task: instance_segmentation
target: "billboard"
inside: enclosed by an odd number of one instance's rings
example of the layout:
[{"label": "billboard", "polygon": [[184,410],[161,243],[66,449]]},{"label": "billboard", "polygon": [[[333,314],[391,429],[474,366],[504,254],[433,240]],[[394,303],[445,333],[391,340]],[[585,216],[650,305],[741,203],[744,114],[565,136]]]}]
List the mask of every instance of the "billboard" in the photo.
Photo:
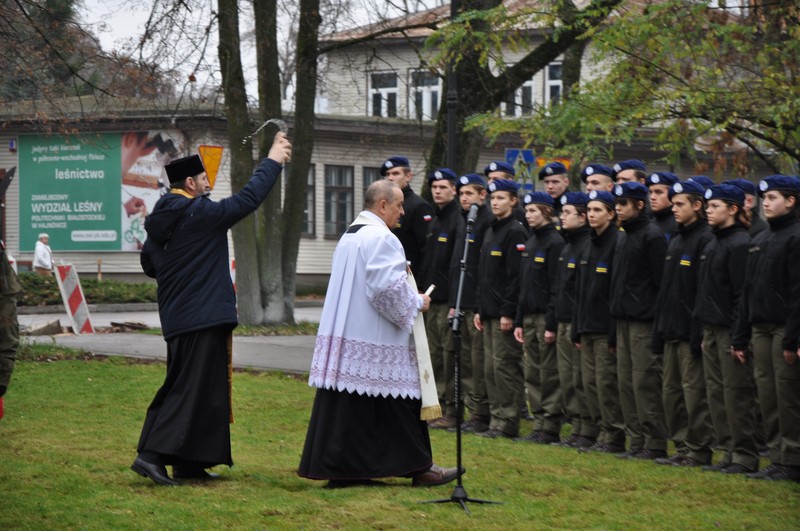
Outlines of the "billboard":
[{"label": "billboard", "polygon": [[60,251],[139,251],[145,239],[144,218],[169,187],[162,166],[182,153],[182,141],[177,133],[162,131],[136,131],[119,133],[87,134],[78,136],[56,135],[20,135],[18,151],[20,251],[33,251],[39,232],[50,235],[50,247]]}]

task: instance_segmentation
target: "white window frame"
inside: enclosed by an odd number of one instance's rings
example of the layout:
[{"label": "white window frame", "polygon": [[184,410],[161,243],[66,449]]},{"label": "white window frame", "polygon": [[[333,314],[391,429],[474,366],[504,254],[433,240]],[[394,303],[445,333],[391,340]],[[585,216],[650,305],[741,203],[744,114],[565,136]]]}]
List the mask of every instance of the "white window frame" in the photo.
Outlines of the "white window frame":
[{"label": "white window frame", "polygon": [[[554,103],[554,99],[551,95],[552,88],[558,88],[558,95],[555,101],[556,104],[563,96],[563,62],[556,61],[547,65],[545,69],[545,83],[544,98],[545,104],[549,106]],[[559,77],[556,79],[551,79],[551,67],[559,67]]]},{"label": "white window frame", "polygon": [[[368,72],[369,92],[368,108],[369,116],[392,117],[398,117],[399,108],[399,76],[397,72],[391,71],[373,71]],[[389,76],[394,75],[394,86],[384,87],[374,87],[375,76]],[[375,104],[375,96],[380,96],[380,108],[376,113]],[[394,108],[393,113],[390,113],[390,102],[394,99]]]},{"label": "white window frame", "polygon": [[[502,104],[503,108],[503,115],[507,117],[514,117],[531,115],[536,104],[534,97],[534,84],[533,79],[529,79],[520,87],[516,90],[513,96],[513,100],[506,101]],[[509,104],[513,102],[513,106]]]},{"label": "white window frame", "polygon": [[[408,93],[409,99],[408,107],[409,111],[408,117],[411,119],[422,120],[435,120],[439,112],[443,85],[440,77],[427,70],[421,69],[409,71],[408,85],[409,89]],[[417,85],[415,82],[415,75],[421,75],[429,79],[436,78],[436,84],[424,85]],[[417,99],[418,95],[422,100],[422,108],[418,109]]]}]

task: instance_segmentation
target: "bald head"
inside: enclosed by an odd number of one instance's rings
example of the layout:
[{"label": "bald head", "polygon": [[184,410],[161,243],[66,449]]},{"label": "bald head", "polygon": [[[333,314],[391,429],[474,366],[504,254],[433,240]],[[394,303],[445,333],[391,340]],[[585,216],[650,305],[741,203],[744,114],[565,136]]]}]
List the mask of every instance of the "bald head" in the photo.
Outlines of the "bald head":
[{"label": "bald head", "polygon": [[374,211],[379,205],[381,201],[391,202],[393,199],[393,190],[401,188],[395,183],[385,179],[381,179],[371,184],[367,189],[365,194],[364,209]]}]

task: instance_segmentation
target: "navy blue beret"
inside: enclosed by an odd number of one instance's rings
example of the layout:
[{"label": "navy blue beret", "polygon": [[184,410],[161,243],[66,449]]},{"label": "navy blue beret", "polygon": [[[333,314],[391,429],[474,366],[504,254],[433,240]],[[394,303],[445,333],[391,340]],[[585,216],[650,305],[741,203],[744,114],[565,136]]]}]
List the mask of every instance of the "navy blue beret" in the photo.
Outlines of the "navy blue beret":
[{"label": "navy blue beret", "polygon": [[735,186],[739,188],[746,194],[756,196],[757,192],[755,184],[750,181],[746,179],[740,178],[725,180],[722,184],[727,184]]},{"label": "navy blue beret", "polygon": [[716,184],[712,179],[704,175],[697,175],[689,178],[688,180],[698,183],[706,189]]},{"label": "navy blue beret", "polygon": [[590,175],[598,174],[607,176],[613,179],[614,173],[613,169],[603,165],[599,164],[590,164],[585,167],[581,172],[581,179],[585,182]]},{"label": "navy blue beret", "polygon": [[534,191],[525,195],[522,202],[526,205],[531,204],[541,204],[551,206],[555,205],[553,199],[548,193],[538,191]]},{"label": "navy blue beret", "polygon": [[447,168],[440,168],[431,173],[428,180],[430,185],[433,181],[442,180],[446,180],[452,183],[456,182],[456,174],[451,169]]},{"label": "navy blue beret", "polygon": [[401,156],[393,156],[386,160],[381,166],[380,171],[380,175],[385,176],[389,169],[397,167],[401,167],[410,168],[409,160],[405,157]]},{"label": "navy blue beret", "polygon": [[464,185],[477,185],[485,188],[486,184],[484,178],[478,174],[474,173],[470,173],[460,176],[456,182],[456,187],[457,191]]},{"label": "navy blue beret", "polygon": [[512,195],[516,195],[518,193],[519,185],[515,181],[508,179],[497,179],[489,184],[488,189],[490,193],[500,191],[504,191],[512,193]]},{"label": "navy blue beret", "polygon": [[690,180],[676,182],[670,187],[669,194],[670,199],[677,194],[684,194],[697,195],[703,198],[706,188],[701,184],[696,181]]},{"label": "navy blue beret", "polygon": [[609,192],[593,190],[588,193],[588,202],[594,201],[598,201],[602,202],[608,206],[613,210],[615,207],[615,196]]},{"label": "navy blue beret", "polygon": [[613,167],[614,173],[614,177],[616,177],[616,174],[622,171],[630,169],[635,170],[639,170],[646,173],[646,165],[642,161],[635,159],[630,159],[616,163]]},{"label": "navy blue beret", "polygon": [[763,179],[759,184],[759,195],[763,196],[766,191],[777,190],[795,192],[800,192],[800,181],[797,177],[787,176],[779,174],[774,174]]},{"label": "navy blue beret", "polygon": [[657,184],[665,185],[670,187],[679,181],[678,176],[673,173],[669,172],[657,172],[649,175],[646,179],[646,184],[648,187]]},{"label": "navy blue beret", "polygon": [[708,200],[717,199],[735,203],[743,206],[745,199],[745,192],[737,186],[723,183],[723,184],[711,186],[705,192],[705,199]]},{"label": "navy blue beret", "polygon": [[483,173],[487,176],[492,172],[498,171],[503,172],[511,176],[515,176],[515,168],[510,164],[506,162],[502,161],[495,161],[486,166]]},{"label": "navy blue beret", "polygon": [[538,176],[539,180],[543,180],[547,177],[553,175],[559,175],[566,174],[568,170],[565,165],[560,162],[552,162],[545,165],[539,172]]},{"label": "navy blue beret", "polygon": [[638,200],[647,201],[648,195],[648,188],[639,182],[624,182],[626,183],[621,183],[615,186],[613,194],[619,198],[628,198]]},{"label": "navy blue beret", "polygon": [[589,195],[583,192],[565,192],[561,197],[561,204],[564,205],[582,206],[585,207],[589,200]]}]

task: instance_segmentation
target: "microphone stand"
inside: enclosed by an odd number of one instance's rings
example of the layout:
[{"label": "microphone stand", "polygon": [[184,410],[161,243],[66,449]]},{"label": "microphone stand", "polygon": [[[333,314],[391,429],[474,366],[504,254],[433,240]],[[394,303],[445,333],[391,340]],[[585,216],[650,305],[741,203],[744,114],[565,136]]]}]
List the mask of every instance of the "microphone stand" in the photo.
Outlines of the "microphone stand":
[{"label": "microphone stand", "polygon": [[454,363],[454,399],[457,411],[456,420],[456,439],[457,467],[458,473],[456,485],[450,497],[442,499],[420,502],[424,503],[458,503],[468,515],[470,512],[467,506],[467,502],[482,504],[501,504],[501,502],[470,498],[467,493],[462,481],[462,437],[463,405],[461,399],[461,379],[460,375],[461,335],[460,325],[463,315],[461,308],[461,301],[466,268],[466,263],[473,226],[475,219],[468,214],[463,255],[460,261],[460,273],[454,315],[452,321],[451,328],[453,335]]}]

